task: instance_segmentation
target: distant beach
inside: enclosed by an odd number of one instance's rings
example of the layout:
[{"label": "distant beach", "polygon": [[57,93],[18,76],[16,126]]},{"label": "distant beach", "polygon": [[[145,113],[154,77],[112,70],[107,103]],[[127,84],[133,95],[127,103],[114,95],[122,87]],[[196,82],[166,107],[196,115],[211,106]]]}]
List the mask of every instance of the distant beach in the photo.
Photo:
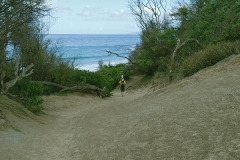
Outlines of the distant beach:
[{"label": "distant beach", "polygon": [[111,64],[113,65],[121,63],[126,63],[127,61],[126,59],[113,55],[109,56],[105,50],[111,51],[119,54],[123,56],[127,56],[135,49],[136,45],[141,42],[140,35],[136,34],[51,34],[46,37],[49,38],[54,42],[57,42],[60,47],[60,55],[61,53],[64,60],[75,60],[74,65],[79,69],[92,71],[96,71],[99,67],[98,62],[101,60],[105,64]]}]

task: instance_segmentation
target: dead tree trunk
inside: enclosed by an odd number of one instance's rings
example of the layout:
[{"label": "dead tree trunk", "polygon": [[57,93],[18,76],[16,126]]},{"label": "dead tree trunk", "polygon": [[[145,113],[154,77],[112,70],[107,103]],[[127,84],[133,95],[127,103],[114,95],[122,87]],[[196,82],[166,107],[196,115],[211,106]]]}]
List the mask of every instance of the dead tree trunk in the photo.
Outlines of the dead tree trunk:
[{"label": "dead tree trunk", "polygon": [[175,47],[174,51],[172,55],[170,69],[170,73],[172,73],[174,71],[175,67],[175,57],[180,50],[186,45],[192,42],[194,42],[198,44],[201,48],[203,48],[202,46],[197,39],[189,39],[184,42],[181,44],[180,43],[180,39],[178,39],[177,42],[176,49]]},{"label": "dead tree trunk", "polygon": [[14,72],[15,78],[5,83],[4,84],[5,71],[2,71],[0,78],[2,88],[1,89],[1,94],[7,94],[9,89],[12,87],[19,81],[23,78],[28,76],[32,74],[33,73],[33,69],[31,68],[35,65],[32,64],[23,69],[21,73],[19,75],[19,59],[21,58],[17,57],[16,61],[15,70],[15,74]]},{"label": "dead tree trunk", "polygon": [[103,89],[101,89],[93,85],[89,85],[77,86],[69,87],[54,83],[50,82],[42,81],[33,81],[35,82],[42,83],[42,84],[55,86],[63,89],[60,90],[60,92],[69,91],[75,91],[86,92],[97,93],[97,95],[101,97],[105,97],[109,96],[109,93]]}]

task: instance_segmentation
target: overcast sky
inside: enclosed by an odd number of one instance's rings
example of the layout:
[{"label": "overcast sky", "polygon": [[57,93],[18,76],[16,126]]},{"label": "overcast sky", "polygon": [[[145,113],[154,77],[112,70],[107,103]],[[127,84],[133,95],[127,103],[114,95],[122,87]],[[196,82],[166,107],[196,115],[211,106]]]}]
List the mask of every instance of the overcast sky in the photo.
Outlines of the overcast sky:
[{"label": "overcast sky", "polygon": [[55,19],[52,23],[50,30],[50,34],[121,34],[136,33],[140,31],[140,30],[137,26],[133,16],[130,12],[129,8],[127,6],[129,0],[49,0],[49,2],[53,8],[52,14]]}]

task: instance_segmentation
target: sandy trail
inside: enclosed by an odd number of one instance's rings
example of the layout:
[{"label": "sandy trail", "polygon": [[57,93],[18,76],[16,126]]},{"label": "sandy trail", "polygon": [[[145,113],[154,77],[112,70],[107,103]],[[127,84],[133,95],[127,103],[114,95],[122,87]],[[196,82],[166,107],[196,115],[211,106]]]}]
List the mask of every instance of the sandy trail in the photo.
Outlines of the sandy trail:
[{"label": "sandy trail", "polygon": [[[27,160],[50,160],[54,159],[59,160],[97,160],[101,159],[128,160],[191,159],[240,159],[240,66],[240,56],[234,56],[212,67],[205,69],[190,77],[163,88],[157,88],[154,92],[147,88],[136,91],[127,91],[123,98],[118,90],[115,90],[112,97],[104,99],[93,96],[77,94],[72,94],[68,96],[54,96],[44,97],[44,106],[46,114],[41,116],[45,124],[43,124],[27,119],[18,119],[15,123],[18,128],[19,132],[10,129],[6,131],[0,132],[0,159]],[[135,80],[140,79],[137,76]]]}]

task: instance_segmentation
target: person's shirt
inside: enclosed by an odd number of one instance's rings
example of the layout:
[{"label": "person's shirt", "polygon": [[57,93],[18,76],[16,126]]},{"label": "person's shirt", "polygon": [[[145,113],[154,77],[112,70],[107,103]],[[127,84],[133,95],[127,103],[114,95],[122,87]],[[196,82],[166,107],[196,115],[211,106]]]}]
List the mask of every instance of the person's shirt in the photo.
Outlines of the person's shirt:
[{"label": "person's shirt", "polygon": [[122,80],[120,81],[119,82],[120,85],[123,84],[125,85],[126,83],[125,79],[123,82]]}]

